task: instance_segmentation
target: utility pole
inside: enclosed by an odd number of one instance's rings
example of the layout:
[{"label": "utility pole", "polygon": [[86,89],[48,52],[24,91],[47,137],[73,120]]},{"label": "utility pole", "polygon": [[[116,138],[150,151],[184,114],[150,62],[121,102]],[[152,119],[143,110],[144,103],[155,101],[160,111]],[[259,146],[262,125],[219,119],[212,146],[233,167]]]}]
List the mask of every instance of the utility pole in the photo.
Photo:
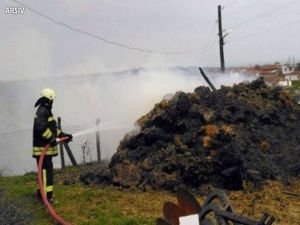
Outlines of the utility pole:
[{"label": "utility pole", "polygon": [[221,5],[218,5],[218,17],[219,33],[219,40],[220,56],[221,72],[223,73],[225,72],[225,68],[224,51],[224,47],[223,49],[224,43],[224,39],[222,25],[222,10]]}]

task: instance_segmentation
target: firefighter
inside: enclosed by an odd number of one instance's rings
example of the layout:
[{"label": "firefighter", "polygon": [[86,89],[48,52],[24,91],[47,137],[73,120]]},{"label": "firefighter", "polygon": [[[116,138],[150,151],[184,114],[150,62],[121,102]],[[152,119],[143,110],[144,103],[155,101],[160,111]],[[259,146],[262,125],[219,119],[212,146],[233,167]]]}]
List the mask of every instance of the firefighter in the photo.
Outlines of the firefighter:
[{"label": "firefighter", "polygon": [[[52,107],[53,101],[55,97],[55,91],[49,88],[46,88],[41,91],[41,96],[35,104],[35,107],[38,107],[37,111],[35,115],[33,127],[33,149],[32,156],[36,159],[37,163],[44,147],[48,144],[50,144],[49,148],[45,155],[42,167],[42,174],[43,186],[48,200],[52,202],[53,200],[53,168],[52,157],[58,156],[57,138],[67,137],[68,142],[72,140],[72,135],[64,133],[56,127],[57,125],[52,113]],[[37,193],[38,197],[41,198],[40,192],[38,188]]]}]

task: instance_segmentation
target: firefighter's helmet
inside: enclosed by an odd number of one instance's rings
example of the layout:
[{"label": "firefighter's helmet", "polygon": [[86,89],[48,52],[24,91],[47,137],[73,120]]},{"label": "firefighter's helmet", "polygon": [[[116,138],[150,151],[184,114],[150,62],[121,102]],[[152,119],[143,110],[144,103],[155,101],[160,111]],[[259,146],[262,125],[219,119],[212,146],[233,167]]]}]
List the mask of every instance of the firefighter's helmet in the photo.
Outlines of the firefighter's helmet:
[{"label": "firefighter's helmet", "polygon": [[48,98],[49,100],[53,100],[56,96],[56,95],[54,90],[49,88],[44,88],[41,92],[41,96],[44,97]]}]

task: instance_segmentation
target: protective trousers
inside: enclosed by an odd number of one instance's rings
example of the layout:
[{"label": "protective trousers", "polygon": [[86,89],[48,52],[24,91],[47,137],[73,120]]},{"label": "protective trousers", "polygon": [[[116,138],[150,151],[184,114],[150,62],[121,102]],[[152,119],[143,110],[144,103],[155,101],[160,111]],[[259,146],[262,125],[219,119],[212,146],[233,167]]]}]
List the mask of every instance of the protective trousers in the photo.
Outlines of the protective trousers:
[{"label": "protective trousers", "polygon": [[[43,187],[46,194],[48,200],[51,200],[53,197],[53,169],[52,156],[47,156],[47,154],[44,158],[43,164],[42,167],[42,175]],[[37,193],[38,197],[41,199],[40,191],[38,188]],[[40,157],[39,155],[37,158],[36,156],[37,163],[37,165]]]}]

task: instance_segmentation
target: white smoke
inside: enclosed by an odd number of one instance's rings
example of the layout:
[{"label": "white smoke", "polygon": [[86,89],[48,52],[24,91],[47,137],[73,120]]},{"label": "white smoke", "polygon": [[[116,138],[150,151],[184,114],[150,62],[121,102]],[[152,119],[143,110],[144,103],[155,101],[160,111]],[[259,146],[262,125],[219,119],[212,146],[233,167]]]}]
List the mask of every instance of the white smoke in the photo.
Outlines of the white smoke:
[{"label": "white smoke", "polygon": [[[54,102],[53,109],[54,116],[61,116],[63,121],[62,124],[65,132],[75,133],[88,128],[94,127],[97,119],[101,119],[100,128],[102,125],[101,137],[102,158],[109,159],[116,150],[119,142],[127,132],[134,128],[134,124],[137,119],[151,110],[155,104],[162,100],[166,94],[173,94],[178,91],[191,92],[197,87],[201,85],[207,86],[204,80],[196,68],[181,68],[163,69],[158,68],[154,69],[141,69],[125,71],[119,73],[103,74],[83,76],[66,76],[66,77],[10,82],[0,82],[0,102],[2,106],[0,110],[0,122],[1,126],[0,133],[12,132],[13,136],[6,138],[1,134],[1,146],[6,146],[0,150],[0,159],[5,161],[9,170],[17,173],[21,173],[35,169],[35,163],[31,156],[31,148],[32,142],[31,131],[35,110],[33,106],[35,102],[39,97],[40,90],[45,87],[53,88],[56,92],[57,97]],[[206,73],[217,88],[222,84],[229,85],[254,78],[232,74],[216,74]],[[85,138],[94,141],[96,135],[93,134],[88,137],[82,137],[74,138],[74,142],[70,144],[79,162],[81,157],[80,143],[85,142]],[[59,164],[58,156],[55,162],[58,167]],[[14,133],[21,130],[25,133]],[[14,158],[9,158],[12,154]]]}]

